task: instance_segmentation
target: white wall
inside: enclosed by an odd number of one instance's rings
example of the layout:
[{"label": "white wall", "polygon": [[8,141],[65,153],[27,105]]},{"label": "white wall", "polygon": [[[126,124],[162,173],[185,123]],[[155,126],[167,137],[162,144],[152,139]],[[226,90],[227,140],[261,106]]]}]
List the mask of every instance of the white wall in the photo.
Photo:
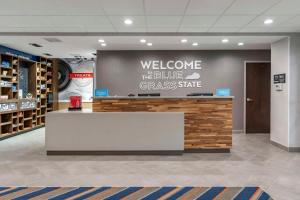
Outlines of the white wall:
[{"label": "white wall", "polygon": [[300,147],[300,36],[293,36],[291,37],[290,38],[290,82],[289,103],[290,108],[289,119],[289,147]]},{"label": "white wall", "polygon": [[[271,106],[271,141],[273,141],[287,147],[289,146],[289,79],[289,49],[290,43],[289,38],[285,38],[272,44],[271,47]],[[273,74],[280,74],[285,72],[286,76],[287,82],[284,86],[284,90],[280,92],[276,91],[273,82]]]}]

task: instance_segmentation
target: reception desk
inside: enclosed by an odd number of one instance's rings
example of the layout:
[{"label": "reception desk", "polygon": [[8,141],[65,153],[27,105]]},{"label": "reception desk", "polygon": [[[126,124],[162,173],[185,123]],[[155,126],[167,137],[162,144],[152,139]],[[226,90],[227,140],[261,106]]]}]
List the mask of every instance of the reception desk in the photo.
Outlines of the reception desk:
[{"label": "reception desk", "polygon": [[46,135],[45,140],[47,155],[119,155],[130,154],[138,155],[142,154],[153,155],[176,155],[181,154],[184,150],[184,114],[181,112],[116,112],[109,113],[99,112],[92,112],[91,110],[73,111],[61,110],[48,113],[46,119]]},{"label": "reception desk", "polygon": [[[233,97],[220,97],[213,96],[209,97],[96,97],[93,101],[93,112],[184,112],[184,148],[186,152],[230,152],[230,148],[232,147],[232,103]],[[168,138],[171,142],[172,137]]]}]

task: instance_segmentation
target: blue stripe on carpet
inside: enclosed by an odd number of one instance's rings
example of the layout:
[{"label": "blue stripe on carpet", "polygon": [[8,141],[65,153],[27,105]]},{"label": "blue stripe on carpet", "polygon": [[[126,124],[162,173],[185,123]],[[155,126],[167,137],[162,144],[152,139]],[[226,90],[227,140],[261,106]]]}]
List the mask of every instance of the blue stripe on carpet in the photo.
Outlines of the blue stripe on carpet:
[{"label": "blue stripe on carpet", "polygon": [[92,189],[94,187],[80,187],[78,188],[68,192],[54,197],[49,199],[50,200],[59,200],[72,197],[73,196],[79,194],[88,190]]},{"label": "blue stripe on carpet", "polygon": [[226,187],[213,187],[210,189],[199,197],[198,196],[197,200],[206,200],[215,198],[216,196],[222,192],[225,188]]},{"label": "blue stripe on carpet", "polygon": [[8,189],[10,187],[0,187],[0,191],[2,191]]},{"label": "blue stripe on carpet", "polygon": [[130,187],[117,193],[105,199],[106,200],[114,200],[123,198],[143,188],[144,187]]},{"label": "blue stripe on carpet", "polygon": [[20,196],[16,198],[13,199],[15,200],[23,200],[28,199],[39,196],[40,195],[53,191],[59,188],[60,187],[48,187],[41,189],[27,194]]},{"label": "blue stripe on carpet", "polygon": [[177,187],[162,187],[162,188],[153,193],[150,194],[142,199],[143,200],[155,200],[160,197],[171,191]]},{"label": "blue stripe on carpet", "polygon": [[183,188],[179,191],[167,198],[166,200],[176,200],[177,199],[192,189],[194,188],[192,187],[185,187]]},{"label": "blue stripe on carpet", "polygon": [[263,192],[259,198],[258,200],[267,200],[271,197],[265,192]]},{"label": "blue stripe on carpet", "polygon": [[256,187],[246,187],[233,199],[236,200],[241,200],[250,199],[251,196],[256,192],[258,188]]},{"label": "blue stripe on carpet", "polygon": [[19,188],[15,188],[5,192],[0,193],[0,196],[4,196],[15,192],[28,188],[26,187],[17,187]]},{"label": "blue stripe on carpet", "polygon": [[75,199],[76,200],[84,200],[95,195],[100,193],[106,190],[112,188],[110,187],[102,187],[94,191],[83,195]]}]

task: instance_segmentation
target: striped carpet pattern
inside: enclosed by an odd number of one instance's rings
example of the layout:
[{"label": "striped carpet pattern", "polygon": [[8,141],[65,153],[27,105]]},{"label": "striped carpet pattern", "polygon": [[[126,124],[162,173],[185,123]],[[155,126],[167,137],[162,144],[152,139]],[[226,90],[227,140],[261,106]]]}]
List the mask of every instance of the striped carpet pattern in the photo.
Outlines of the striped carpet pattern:
[{"label": "striped carpet pattern", "polygon": [[105,200],[120,200],[118,199],[127,200],[273,200],[268,194],[258,187],[0,187],[0,200],[43,200],[47,199],[52,200]]}]

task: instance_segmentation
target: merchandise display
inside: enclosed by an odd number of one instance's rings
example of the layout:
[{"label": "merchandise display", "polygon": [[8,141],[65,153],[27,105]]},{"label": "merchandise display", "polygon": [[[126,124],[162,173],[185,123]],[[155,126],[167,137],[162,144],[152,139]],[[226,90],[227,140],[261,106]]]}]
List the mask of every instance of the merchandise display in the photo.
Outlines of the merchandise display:
[{"label": "merchandise display", "polygon": [[36,127],[40,127],[44,126],[45,122],[46,113],[52,111],[54,105],[53,100],[48,100],[47,97],[49,95],[53,96],[53,86],[52,82],[53,68],[52,60],[40,57],[38,61],[34,60],[25,59],[16,55],[2,54],[0,52],[0,88],[1,92],[0,99],[0,140],[9,137],[14,136],[15,134],[30,130]]},{"label": "merchandise display", "polygon": [[0,103],[0,112],[5,112],[10,111],[17,110],[17,102],[11,102],[9,103]]}]

